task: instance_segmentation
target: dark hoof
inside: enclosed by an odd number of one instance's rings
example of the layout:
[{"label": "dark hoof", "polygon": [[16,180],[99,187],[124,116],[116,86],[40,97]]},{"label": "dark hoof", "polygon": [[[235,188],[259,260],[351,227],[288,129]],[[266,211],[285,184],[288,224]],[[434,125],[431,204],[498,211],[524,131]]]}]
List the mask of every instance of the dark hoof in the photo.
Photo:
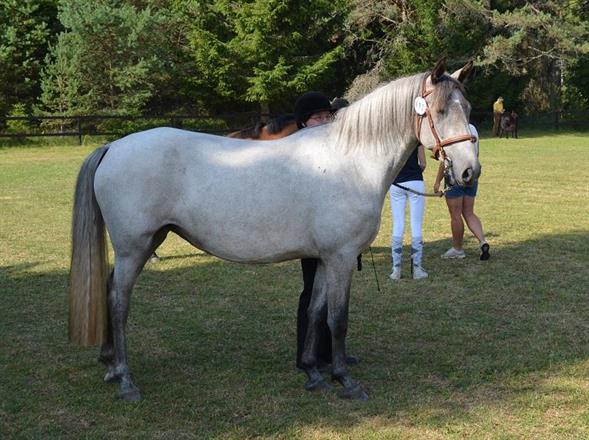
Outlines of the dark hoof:
[{"label": "dark hoof", "polygon": [[141,398],[139,390],[135,388],[124,392],[122,391],[118,393],[118,397],[122,400],[128,402],[137,402],[141,400]]},{"label": "dark hoof", "polygon": [[340,397],[351,400],[365,401],[369,400],[369,397],[365,390],[359,385],[354,386],[349,388],[344,388],[340,394]]},{"label": "dark hoof", "polygon": [[305,384],[305,388],[307,391],[324,390],[329,390],[333,387],[322,378],[319,379],[313,380],[308,380]]}]

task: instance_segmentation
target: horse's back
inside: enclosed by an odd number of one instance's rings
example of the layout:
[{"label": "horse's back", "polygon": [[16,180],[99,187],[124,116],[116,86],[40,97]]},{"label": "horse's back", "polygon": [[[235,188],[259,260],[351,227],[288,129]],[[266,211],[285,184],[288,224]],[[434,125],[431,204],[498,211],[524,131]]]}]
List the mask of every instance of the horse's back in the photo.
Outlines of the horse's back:
[{"label": "horse's back", "polygon": [[[240,261],[271,261],[291,258],[302,248],[312,248],[308,224],[301,215],[313,209],[305,198],[310,189],[301,180],[303,171],[297,168],[297,160],[293,159],[293,146],[274,142],[233,140],[223,137],[168,128],[162,128],[137,133],[113,142],[96,174],[95,191],[115,247],[154,233],[163,227],[170,226],[183,232],[185,238],[197,246],[223,258]],[[272,251],[267,245],[269,239],[283,242]]]},{"label": "horse's back", "polygon": [[160,153],[169,154],[173,153],[178,154],[183,149],[199,146],[199,148],[207,148],[207,145],[218,145],[220,140],[228,138],[205,133],[188,131],[169,127],[160,127],[131,134],[112,142],[109,149],[109,156],[115,155],[120,156],[143,156]]}]

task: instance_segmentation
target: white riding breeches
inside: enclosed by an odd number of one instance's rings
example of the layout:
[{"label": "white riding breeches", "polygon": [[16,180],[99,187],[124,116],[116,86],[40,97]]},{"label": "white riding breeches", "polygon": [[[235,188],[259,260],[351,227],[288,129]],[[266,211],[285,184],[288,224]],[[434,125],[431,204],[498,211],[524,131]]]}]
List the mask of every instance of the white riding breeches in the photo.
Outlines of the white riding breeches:
[{"label": "white riding breeches", "polygon": [[[425,197],[408,191],[393,185],[390,188],[390,195],[393,225],[392,226],[392,260],[393,266],[400,266],[403,242],[405,217],[405,207],[408,203],[410,206],[411,239],[413,264],[421,266],[422,254],[422,229],[425,205]],[[415,180],[399,183],[403,186],[419,192],[425,192],[425,186],[423,181],[419,180]]]}]

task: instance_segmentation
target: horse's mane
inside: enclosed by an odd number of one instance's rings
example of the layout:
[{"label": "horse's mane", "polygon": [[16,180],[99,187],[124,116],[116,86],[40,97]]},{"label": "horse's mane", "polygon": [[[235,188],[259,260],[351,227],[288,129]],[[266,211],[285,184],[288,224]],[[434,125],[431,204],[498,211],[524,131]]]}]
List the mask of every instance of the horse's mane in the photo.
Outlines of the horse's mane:
[{"label": "horse's mane", "polygon": [[[411,136],[415,136],[414,129],[415,116],[414,103],[415,98],[420,95],[423,82],[430,72],[399,78],[381,86],[348,107],[339,110],[332,125],[332,134],[337,138],[336,145],[345,152],[359,151],[372,152],[376,154],[383,154],[394,145],[403,145]],[[435,91],[432,97],[432,112],[446,105],[449,96],[456,87],[463,89],[460,83],[448,75],[443,75],[435,87]]]},{"label": "horse's mane", "polygon": [[242,139],[257,139],[260,135],[260,134],[266,123],[259,121],[255,125],[244,128],[235,133],[231,133],[230,137],[234,137]]},{"label": "horse's mane", "polygon": [[289,125],[295,123],[295,117],[291,114],[285,114],[272,118],[269,122],[259,121],[254,125],[246,127],[236,132],[230,134],[229,137],[244,139],[259,139],[262,134],[263,129],[265,128],[268,134],[273,135],[279,133]]},{"label": "horse's mane", "polygon": [[280,132],[287,126],[295,122],[295,116],[292,114],[284,114],[279,116],[272,119],[267,123],[266,128],[269,134],[276,134]]}]

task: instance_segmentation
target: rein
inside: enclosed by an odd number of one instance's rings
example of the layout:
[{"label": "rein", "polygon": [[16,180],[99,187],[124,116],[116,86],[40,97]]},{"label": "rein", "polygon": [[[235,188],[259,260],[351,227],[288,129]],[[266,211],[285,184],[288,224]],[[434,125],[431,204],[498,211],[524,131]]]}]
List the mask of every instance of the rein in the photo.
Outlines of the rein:
[{"label": "rein", "polygon": [[443,190],[436,193],[431,192],[431,193],[417,191],[397,183],[393,183],[393,185],[401,189],[412,193],[418,195],[428,197],[443,197],[448,190],[452,189],[452,186],[448,187]]}]

